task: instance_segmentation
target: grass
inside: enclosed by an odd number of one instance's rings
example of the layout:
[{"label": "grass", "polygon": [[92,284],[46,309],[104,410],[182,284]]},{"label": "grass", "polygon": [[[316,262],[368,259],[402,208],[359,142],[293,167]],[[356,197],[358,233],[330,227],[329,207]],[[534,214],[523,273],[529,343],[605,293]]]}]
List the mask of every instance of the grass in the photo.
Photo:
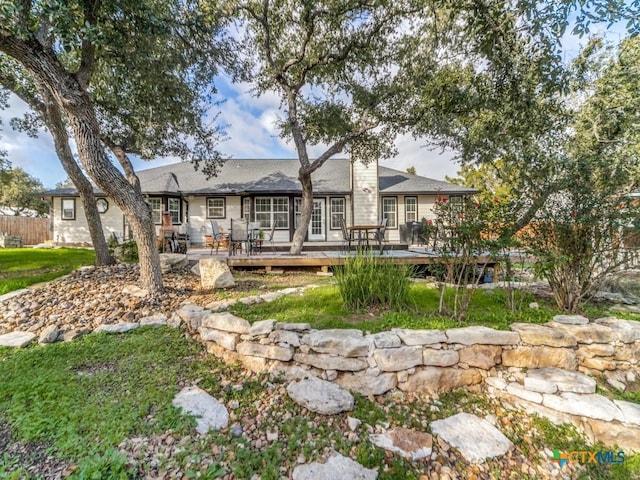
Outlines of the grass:
[{"label": "grass", "polygon": [[0,295],[38,283],[45,282],[69,273],[80,266],[94,264],[95,256],[93,250],[64,248],[58,249],[36,249],[22,248],[20,249],[0,249]]},{"label": "grass", "polygon": [[344,306],[337,286],[324,286],[308,290],[301,295],[289,295],[274,302],[249,306],[238,304],[232,307],[232,312],[252,322],[268,318],[291,322],[306,322],[311,324],[313,328],[356,328],[364,331],[377,332],[395,328],[434,329],[443,329],[469,325],[483,325],[498,329],[507,329],[510,324],[516,322],[545,323],[554,315],[559,313],[552,303],[536,299],[539,309],[532,309],[527,306],[534,298],[526,295],[522,299],[522,309],[514,312],[506,309],[504,294],[499,290],[477,290],[464,324],[437,313],[439,296],[438,290],[422,283],[412,284],[409,290],[409,307],[400,309],[380,309],[353,313]]}]

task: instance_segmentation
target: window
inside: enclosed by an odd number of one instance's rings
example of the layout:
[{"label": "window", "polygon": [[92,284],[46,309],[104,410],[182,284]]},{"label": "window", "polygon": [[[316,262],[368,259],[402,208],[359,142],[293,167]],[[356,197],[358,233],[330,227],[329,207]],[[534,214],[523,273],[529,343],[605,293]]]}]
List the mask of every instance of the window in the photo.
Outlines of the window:
[{"label": "window", "polygon": [[75,198],[63,198],[61,202],[61,220],[75,220],[76,216],[75,203]]},{"label": "window", "polygon": [[151,210],[153,222],[156,224],[162,224],[162,198],[148,198],[147,203]]},{"label": "window", "polygon": [[382,197],[382,217],[387,219],[387,228],[397,228],[397,197]]},{"label": "window", "polygon": [[341,230],[341,220],[344,219],[346,220],[345,211],[345,198],[331,198],[330,201],[330,220],[331,218],[330,227],[333,230]]},{"label": "window", "polygon": [[177,224],[181,223],[180,220],[180,199],[176,198],[169,198],[167,204],[167,209],[171,216],[173,224]]},{"label": "window", "polygon": [[242,216],[245,220],[250,221],[251,221],[251,198],[246,196],[243,200]]},{"label": "window", "polygon": [[286,229],[289,227],[288,218],[288,207],[289,205],[288,198],[284,197],[275,197],[271,198],[265,197],[260,197],[255,199],[255,221],[260,222],[261,228],[271,228],[273,221],[276,229]]},{"label": "window", "polygon": [[225,199],[223,198],[207,198],[206,202],[207,208],[207,218],[226,218]]},{"label": "window", "polygon": [[416,222],[418,217],[417,212],[417,197],[405,197],[405,222]]}]

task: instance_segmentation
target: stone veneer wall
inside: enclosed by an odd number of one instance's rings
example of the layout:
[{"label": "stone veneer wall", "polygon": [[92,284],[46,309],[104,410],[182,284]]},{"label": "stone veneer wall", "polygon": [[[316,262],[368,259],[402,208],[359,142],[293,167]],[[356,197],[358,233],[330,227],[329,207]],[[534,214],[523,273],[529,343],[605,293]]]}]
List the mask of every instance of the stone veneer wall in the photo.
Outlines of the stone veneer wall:
[{"label": "stone veneer wall", "polygon": [[[589,323],[585,317],[558,316],[545,325],[518,323],[511,325],[512,331],[501,331],[479,326],[450,329],[445,331],[396,329],[378,334],[365,334],[359,330],[314,330],[306,323],[282,323],[271,319],[252,323],[226,312],[214,313],[200,307],[186,306],[177,311],[170,323],[183,322],[205,342],[209,352],[227,362],[239,361],[249,370],[282,373],[290,379],[312,375],[334,382],[345,388],[367,395],[381,395],[395,388],[408,392],[442,392],[465,386],[480,385],[489,378],[505,384],[496,386],[496,382],[487,382],[491,392],[540,407],[530,409],[553,419],[572,421],[595,439],[603,421],[617,423],[620,436],[612,434],[605,439],[640,451],[640,406],[618,405],[595,393],[595,387],[583,400],[594,401],[596,411],[600,406],[615,409],[616,413],[604,418],[594,418],[597,424],[588,425],[580,420],[584,414],[568,407],[563,411],[562,405],[575,403],[577,399],[561,398],[566,393],[556,391],[545,394],[530,392],[521,384],[528,370],[550,367],[598,376],[605,375],[612,384],[624,387],[624,383],[636,379],[640,357],[640,322],[605,317]],[[603,417],[596,412],[593,417]]]}]

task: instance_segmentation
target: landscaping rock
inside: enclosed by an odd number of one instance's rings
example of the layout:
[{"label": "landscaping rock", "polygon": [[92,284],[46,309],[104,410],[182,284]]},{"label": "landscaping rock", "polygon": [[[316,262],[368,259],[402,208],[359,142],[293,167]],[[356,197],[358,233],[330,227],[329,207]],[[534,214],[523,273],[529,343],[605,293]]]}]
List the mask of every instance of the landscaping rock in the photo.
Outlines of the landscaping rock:
[{"label": "landscaping rock", "polygon": [[402,329],[392,328],[391,333],[396,334],[406,346],[427,345],[446,342],[447,340],[445,333],[439,330],[418,330]]},{"label": "landscaping rock", "polygon": [[315,367],[324,370],[353,371],[360,371],[365,369],[368,367],[368,363],[364,360],[359,358],[348,358],[337,356],[333,356],[325,354],[312,354],[296,353],[293,358],[295,362]]},{"label": "landscaping rock", "polygon": [[272,320],[268,319],[269,320],[264,320],[253,323],[250,327],[249,334],[253,337],[270,334],[275,328],[276,320]]},{"label": "landscaping rock", "polygon": [[413,375],[409,375],[407,381],[402,383],[398,383],[398,389],[409,392],[446,392],[464,386],[477,384],[482,381],[482,377],[480,373],[477,369],[461,369],[434,367],[429,366],[416,369],[416,371]]},{"label": "landscaping rock", "polygon": [[558,323],[570,325],[585,325],[589,323],[588,318],[580,315],[556,315],[553,317],[553,321]]},{"label": "landscaping rock", "polygon": [[268,339],[271,343],[286,344],[294,347],[298,347],[301,345],[300,340],[298,333],[294,331],[280,330],[275,330],[269,334]]},{"label": "landscaping rock", "polygon": [[473,463],[482,463],[488,458],[494,458],[505,454],[514,447],[512,442],[490,423],[474,415],[466,413],[460,413],[451,417],[431,423],[431,431],[455,448],[469,461]]},{"label": "landscaping rock", "polygon": [[57,325],[50,325],[45,327],[40,334],[38,341],[39,344],[45,344],[52,343],[56,341],[59,335],[59,330]]},{"label": "landscaping rock", "polygon": [[198,329],[201,325],[202,319],[210,313],[202,307],[193,305],[184,305],[174,313],[189,326],[194,331]]},{"label": "landscaping rock", "polygon": [[609,422],[615,420],[620,421],[624,420],[623,414],[615,404],[602,395],[594,394],[579,394],[568,392],[563,392],[559,395],[543,394],[543,405],[549,408],[565,413],[602,420]]},{"label": "landscaping rock", "polygon": [[385,372],[393,372],[408,369],[423,364],[423,355],[421,346],[414,346],[412,347],[391,348],[385,349],[378,349],[373,352],[373,357],[379,369]]},{"label": "landscaping rock", "polygon": [[156,313],[146,317],[141,318],[139,322],[140,326],[163,326],[167,325],[168,320],[166,315],[162,313]]},{"label": "landscaping rock", "polygon": [[226,261],[216,258],[203,258],[199,260],[199,267],[202,289],[210,289],[227,288],[235,286],[236,282],[226,262]]},{"label": "landscaping rock", "polygon": [[115,324],[104,324],[97,327],[92,331],[95,333],[105,332],[108,333],[125,333],[129,331],[133,330],[139,327],[139,323],[119,323]]},{"label": "landscaping rock", "polygon": [[250,331],[251,326],[248,321],[239,317],[233,315],[227,312],[220,312],[218,313],[211,313],[203,317],[201,321],[201,326],[233,333],[248,334]]},{"label": "landscaping rock", "polygon": [[637,303],[640,303],[640,270],[624,270],[626,271],[615,272],[608,275],[600,286],[600,290],[608,292],[618,293],[627,298],[631,299]]},{"label": "landscaping rock", "polygon": [[338,355],[345,357],[350,357],[367,356],[370,345],[368,340],[363,337],[362,331],[357,330],[329,329],[314,331],[304,335],[301,340],[302,343],[307,345],[314,351],[318,353],[326,353]]},{"label": "landscaping rock", "polygon": [[160,253],[160,264],[162,273],[168,273],[172,271],[181,269],[189,265],[188,256],[185,254],[167,253]]},{"label": "landscaping rock", "polygon": [[401,346],[401,341],[398,335],[394,333],[388,332],[381,332],[373,335],[369,335],[365,337],[372,340],[376,348],[396,348]]},{"label": "landscaping rock", "polygon": [[451,366],[457,364],[460,359],[459,352],[452,350],[438,350],[429,348],[423,350],[423,365],[444,367]]},{"label": "landscaping rock", "polygon": [[476,367],[488,370],[501,362],[502,349],[500,346],[488,345],[471,345],[473,346],[465,347],[458,351],[459,357],[459,361],[468,365],[471,367]]},{"label": "landscaping rock", "polygon": [[496,377],[486,377],[485,379],[485,383],[490,386],[500,390],[504,390],[507,386],[507,382],[502,378]]},{"label": "landscaping rock", "polygon": [[623,417],[623,423],[628,424],[636,425],[640,426],[640,404],[637,403],[619,400],[614,400],[614,404],[619,408],[622,413]]},{"label": "landscaping rock", "polygon": [[342,387],[351,391],[357,392],[367,396],[376,396],[381,395],[395,388],[397,384],[397,376],[393,373],[383,373],[377,376],[361,375],[349,373],[345,373],[340,375],[335,382]]},{"label": "landscaping rock", "polygon": [[538,403],[542,403],[543,398],[541,394],[530,390],[525,388],[518,383],[514,382],[508,384],[506,388],[506,392],[512,395],[530,402]]},{"label": "landscaping rock", "polygon": [[578,343],[583,343],[587,344],[596,343],[609,343],[615,341],[617,336],[612,329],[601,324],[592,323],[586,325],[574,324],[564,324],[551,322],[546,325],[559,330],[575,338]]},{"label": "landscaping rock", "polygon": [[578,356],[587,358],[600,357],[609,357],[615,355],[615,349],[613,345],[609,344],[582,344],[577,351]]},{"label": "landscaping rock", "polygon": [[640,322],[631,320],[625,320],[609,317],[604,318],[595,319],[594,323],[608,327],[612,330],[618,341],[625,343],[633,343],[640,340]]},{"label": "landscaping rock", "polygon": [[327,460],[324,464],[316,462],[304,465],[300,465],[295,467],[292,473],[292,480],[376,480],[378,475],[376,470],[372,469],[368,469],[356,462],[339,454],[336,454]]},{"label": "landscaping rock", "polygon": [[230,351],[235,351],[240,338],[240,334],[229,333],[218,330],[205,328],[206,327],[200,327],[198,330],[203,341],[212,341]]},{"label": "landscaping rock", "polygon": [[314,412],[324,415],[334,415],[346,411],[351,411],[354,407],[354,398],[349,392],[333,383],[319,379],[315,377],[311,377],[299,381],[295,381],[289,384],[287,391],[292,400],[304,407]]},{"label": "landscaping rock", "polygon": [[27,332],[16,331],[6,334],[0,335],[0,347],[9,347],[22,348],[26,346],[33,341],[36,337],[35,333]]},{"label": "landscaping rock", "polygon": [[519,333],[522,342],[531,345],[538,346],[543,345],[553,347],[572,347],[577,345],[576,339],[559,330],[540,325],[525,323],[514,323],[510,325],[511,329]]},{"label": "landscaping rock", "polygon": [[264,345],[248,342],[244,342],[237,345],[236,349],[239,354],[244,355],[259,357],[275,360],[279,360],[285,362],[289,361],[293,358],[294,352],[292,348],[272,345]]},{"label": "landscaping rock", "polygon": [[519,343],[521,337],[517,332],[501,331],[482,326],[472,326],[468,327],[460,328],[446,330],[446,335],[448,339],[449,343],[457,343],[465,345],[483,344],[484,345],[511,345]]},{"label": "landscaping rock", "polygon": [[128,285],[123,288],[122,293],[135,297],[139,298],[143,298],[147,297],[149,293],[148,290],[144,289],[141,288],[136,285]]},{"label": "landscaping rock", "polygon": [[307,323],[294,323],[282,322],[278,322],[275,327],[276,329],[292,331],[304,332],[310,330],[310,325]]},{"label": "landscaping rock", "polygon": [[557,368],[543,368],[528,370],[525,380],[525,386],[527,386],[527,379],[532,380],[536,380],[539,382],[545,382],[556,386],[557,390],[562,392],[585,393],[595,393],[596,389],[596,384],[595,380],[588,376],[578,372],[564,370]]},{"label": "landscaping rock", "polygon": [[574,352],[565,348],[539,347],[520,346],[513,349],[503,350],[502,355],[502,365],[507,366],[534,368],[553,367],[561,368],[567,370],[576,370],[577,366],[577,358]]},{"label": "landscaping rock", "polygon": [[397,428],[382,434],[374,435],[370,435],[370,441],[375,445],[386,450],[399,454],[401,457],[410,459],[415,461],[430,457],[432,450],[432,435],[427,433],[417,431],[405,428]]},{"label": "landscaping rock", "polygon": [[197,425],[196,430],[201,434],[205,434],[210,430],[218,430],[227,426],[229,421],[229,415],[226,407],[219,402],[205,391],[196,386],[184,387],[176,396],[172,402],[175,407],[183,409],[187,414],[195,416]]}]

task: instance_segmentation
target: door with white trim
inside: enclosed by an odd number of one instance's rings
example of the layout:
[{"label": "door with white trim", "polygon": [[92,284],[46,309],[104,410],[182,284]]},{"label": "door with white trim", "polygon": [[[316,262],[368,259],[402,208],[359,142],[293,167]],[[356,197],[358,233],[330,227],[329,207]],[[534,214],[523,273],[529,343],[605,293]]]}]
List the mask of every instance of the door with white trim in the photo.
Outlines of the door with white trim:
[{"label": "door with white trim", "polygon": [[325,199],[313,199],[313,206],[311,220],[309,225],[308,236],[309,241],[326,241],[326,229],[325,206]]}]

